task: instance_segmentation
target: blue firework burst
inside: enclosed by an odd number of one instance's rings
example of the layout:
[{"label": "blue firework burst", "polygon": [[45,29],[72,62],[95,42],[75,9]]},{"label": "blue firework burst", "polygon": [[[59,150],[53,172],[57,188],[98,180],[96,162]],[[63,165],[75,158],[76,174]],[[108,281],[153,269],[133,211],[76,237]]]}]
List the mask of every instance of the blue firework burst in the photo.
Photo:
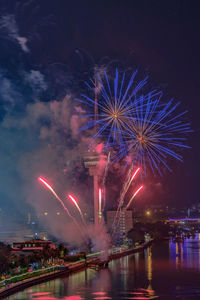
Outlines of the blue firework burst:
[{"label": "blue firework burst", "polygon": [[136,83],[135,79],[137,71],[133,73],[127,83],[125,72],[120,77],[117,69],[116,69],[114,81],[109,80],[106,72],[104,72],[103,76],[97,73],[95,77],[95,81],[90,80],[90,84],[86,83],[92,95],[91,97],[83,94],[79,101],[86,104],[91,113],[84,115],[90,118],[90,121],[80,130],[85,130],[96,126],[96,132],[93,137],[93,142],[99,137],[106,139],[106,147],[117,144],[124,144],[126,141],[124,135],[128,127],[133,114],[135,113],[135,106],[140,107],[140,98],[136,97],[142,87],[146,84],[147,78],[145,78],[137,83]]},{"label": "blue firework burst", "polygon": [[[180,113],[176,113],[177,108],[181,102],[174,104],[172,99],[163,105],[161,102],[161,94],[157,99],[149,93],[144,97],[148,98],[146,105],[140,105],[140,107],[136,106],[131,120],[127,129],[124,133],[126,143],[123,145],[115,156],[118,160],[128,155],[131,156],[132,165],[140,165],[146,174],[146,170],[147,164],[154,173],[155,169],[161,175],[161,166],[165,167],[169,170],[171,170],[167,162],[169,158],[171,158],[182,161],[182,157],[180,153],[181,148],[191,148],[186,145],[186,133],[192,132],[190,124],[191,123],[185,122],[183,118],[187,111],[184,111]],[[140,103],[143,102],[144,96],[141,96]]]},{"label": "blue firework burst", "polygon": [[133,166],[140,165],[146,174],[146,169],[151,169],[153,173],[156,171],[160,174],[163,166],[169,170],[171,170],[168,164],[168,159],[173,158],[182,162],[181,148],[189,148],[186,144],[186,134],[192,131],[190,127],[190,123],[184,121],[184,116],[187,111],[177,113],[177,109],[180,103],[174,103],[172,99],[166,103],[162,103],[162,92],[155,90],[142,95],[142,87],[147,83],[147,77],[136,83],[135,78],[138,71],[134,71],[127,82],[125,72],[121,76],[116,68],[115,77],[113,81],[109,80],[106,72],[102,73],[97,73],[94,82],[91,78],[90,83],[86,83],[91,95],[89,96],[82,94],[80,102],[85,104],[89,113],[82,115],[90,120],[83,126],[81,130],[86,130],[91,128],[95,128],[92,144],[98,138],[105,140],[105,150],[109,147],[113,150],[113,154],[110,159],[114,162],[126,159],[125,168],[129,163]]}]

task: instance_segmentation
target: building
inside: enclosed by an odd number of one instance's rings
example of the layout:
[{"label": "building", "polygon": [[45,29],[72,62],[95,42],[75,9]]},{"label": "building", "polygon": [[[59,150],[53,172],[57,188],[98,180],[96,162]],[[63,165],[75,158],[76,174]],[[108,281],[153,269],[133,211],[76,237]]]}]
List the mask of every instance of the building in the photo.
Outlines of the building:
[{"label": "building", "polygon": [[[120,235],[126,234],[127,232],[133,228],[133,221],[132,212],[133,211],[129,210],[122,209],[119,214],[118,224],[115,225],[119,227],[118,228]],[[112,231],[112,228],[117,211],[107,211],[106,215],[107,219],[107,227],[108,231]]]},{"label": "building", "polygon": [[56,248],[55,247],[55,245],[52,241],[36,240],[28,240],[30,241],[18,242],[14,242],[12,245],[12,249],[13,249],[15,253],[20,252],[30,252],[41,251],[47,246],[48,246],[52,249]]},{"label": "building", "polygon": [[102,191],[101,187],[101,183],[103,179],[104,171],[107,161],[107,156],[102,154],[100,154],[93,150],[87,150],[89,151],[85,153],[83,158],[85,167],[89,169],[89,173],[93,178],[93,189],[94,209],[94,224],[97,225],[101,220],[102,214],[100,201],[102,201],[101,197],[99,197],[99,193],[100,189]]}]

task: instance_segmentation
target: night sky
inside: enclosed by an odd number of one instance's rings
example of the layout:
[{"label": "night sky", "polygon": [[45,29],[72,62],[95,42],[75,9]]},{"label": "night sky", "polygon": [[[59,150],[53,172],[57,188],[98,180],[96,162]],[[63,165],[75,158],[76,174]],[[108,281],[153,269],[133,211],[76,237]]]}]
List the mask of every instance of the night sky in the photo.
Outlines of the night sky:
[{"label": "night sky", "polygon": [[[200,145],[199,139],[200,127],[199,116],[200,102],[199,98],[200,86],[199,78],[200,54],[200,32],[199,1],[162,1],[158,0],[104,1],[34,1],[1,1],[0,4],[0,154],[0,207],[11,218],[19,219],[32,208],[38,213],[40,209],[44,209],[49,197],[38,186],[37,175],[45,175],[62,194],[70,188],[73,192],[78,185],[77,193],[84,198],[89,180],[79,163],[85,140],[77,134],[74,113],[74,100],[83,88],[83,80],[88,79],[95,64],[99,65],[104,61],[123,66],[124,70],[137,68],[140,74],[147,74],[149,78],[148,87],[161,89],[164,93],[164,99],[173,98],[177,101],[181,101],[182,110],[188,109],[187,117],[191,124],[194,132],[190,134],[188,143],[192,148],[183,152],[184,163],[174,162],[170,164],[174,172],[165,172],[162,178],[150,176],[146,179],[146,189],[142,204],[155,203],[177,204],[179,206],[191,205],[199,202],[199,185]],[[85,201],[82,205],[87,208]]]}]

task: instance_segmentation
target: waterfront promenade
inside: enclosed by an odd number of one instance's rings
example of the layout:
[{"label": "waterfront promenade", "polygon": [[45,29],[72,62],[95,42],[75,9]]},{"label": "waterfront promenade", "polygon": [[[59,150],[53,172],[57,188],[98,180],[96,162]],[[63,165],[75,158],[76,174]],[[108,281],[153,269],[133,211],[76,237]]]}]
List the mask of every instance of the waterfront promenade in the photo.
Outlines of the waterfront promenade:
[{"label": "waterfront promenade", "polygon": [[86,268],[95,268],[96,269],[104,267],[112,260],[128,255],[142,251],[149,246],[154,241],[152,240],[137,247],[124,250],[121,248],[115,248],[115,250],[111,249],[109,250],[109,254],[107,258],[101,259],[101,253],[90,255],[89,254],[86,260],[83,259],[73,263],[66,263],[62,266],[55,266],[50,268],[44,269],[42,274],[21,280],[17,282],[8,284],[4,287],[0,288],[0,298],[6,297],[19,291],[34,285],[54,279],[60,277],[68,275],[72,273],[77,272]]}]

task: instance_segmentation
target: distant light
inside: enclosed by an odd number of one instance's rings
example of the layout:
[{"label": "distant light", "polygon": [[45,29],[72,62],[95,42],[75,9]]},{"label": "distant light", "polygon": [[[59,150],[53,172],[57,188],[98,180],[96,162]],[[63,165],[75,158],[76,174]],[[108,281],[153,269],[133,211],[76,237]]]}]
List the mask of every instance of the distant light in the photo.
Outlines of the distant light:
[{"label": "distant light", "polygon": [[151,213],[148,209],[146,212],[147,217],[148,216],[152,215],[151,214]]},{"label": "distant light", "polygon": [[48,215],[48,212],[44,212],[44,215]]},{"label": "distant light", "polygon": [[60,215],[60,212],[55,213],[58,215]]},{"label": "distant light", "polygon": [[199,220],[200,222],[200,217],[198,218],[185,218],[173,219],[169,219],[169,221],[175,221],[173,222],[182,221],[191,221],[189,220],[194,221]]}]

